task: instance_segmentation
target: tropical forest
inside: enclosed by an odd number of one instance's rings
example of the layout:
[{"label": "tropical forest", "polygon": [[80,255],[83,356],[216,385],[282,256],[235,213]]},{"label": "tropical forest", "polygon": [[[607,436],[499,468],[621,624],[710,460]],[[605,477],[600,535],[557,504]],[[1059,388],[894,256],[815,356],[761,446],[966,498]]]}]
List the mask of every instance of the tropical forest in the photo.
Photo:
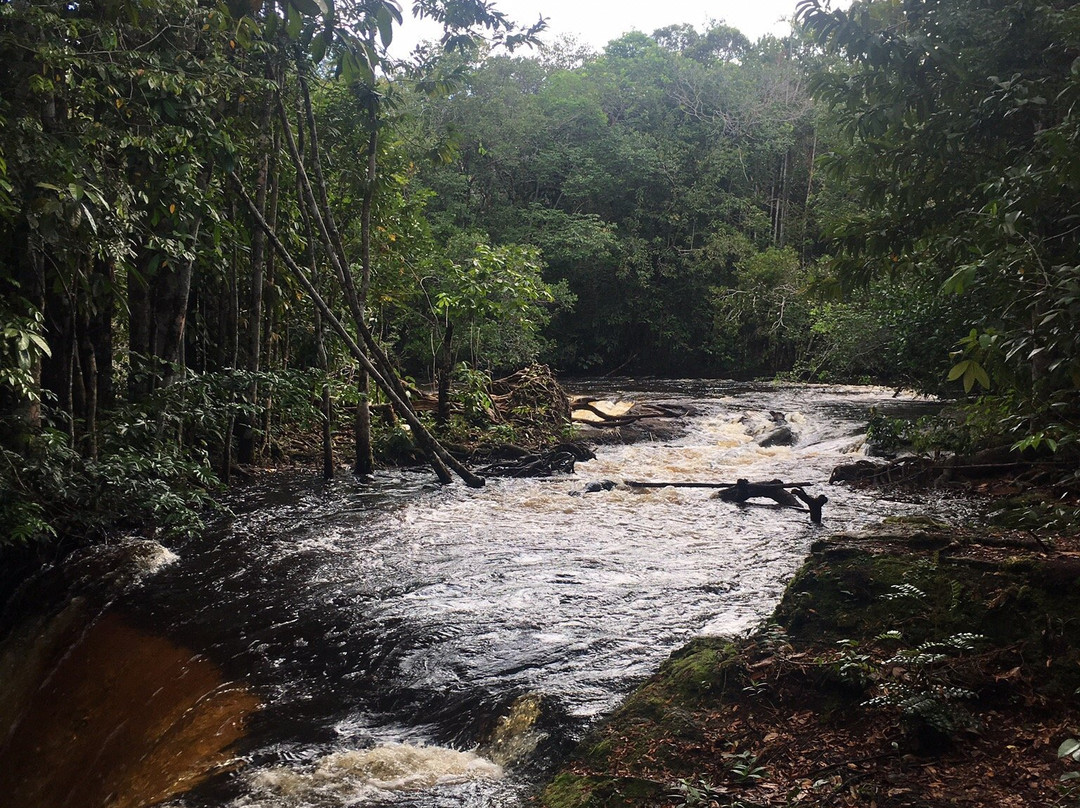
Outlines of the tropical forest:
[{"label": "tropical forest", "polygon": [[[21,808],[204,808],[734,806],[1080,806],[1080,6],[1051,0],[792,0],[789,33],[751,38],[722,19],[628,31],[598,49],[486,0],[0,0],[0,795]],[[438,33],[412,47],[399,44],[418,21]]]}]

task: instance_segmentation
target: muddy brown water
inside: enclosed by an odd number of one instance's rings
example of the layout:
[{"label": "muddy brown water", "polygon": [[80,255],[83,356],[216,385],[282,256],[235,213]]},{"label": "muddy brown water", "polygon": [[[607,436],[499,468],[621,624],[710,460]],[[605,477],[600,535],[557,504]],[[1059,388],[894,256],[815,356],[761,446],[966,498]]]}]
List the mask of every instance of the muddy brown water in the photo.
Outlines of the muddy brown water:
[{"label": "muddy brown water", "polygon": [[[365,485],[347,477],[327,484],[304,472],[271,476],[234,496],[234,517],[198,538],[170,546],[178,558],[117,601],[65,655],[23,706],[21,729],[9,738],[0,790],[23,806],[140,806],[165,800],[172,808],[389,805],[424,806],[519,806],[526,791],[589,725],[607,712],[673,650],[694,635],[742,633],[768,615],[820,530],[850,529],[892,514],[956,511],[957,503],[888,501],[825,484],[834,465],[859,458],[868,408],[917,414],[936,405],[878,388],[711,382],[608,382],[587,389],[612,398],[695,404],[698,412],[678,439],[599,447],[596,460],[578,464],[576,476],[555,480],[491,480],[483,490],[433,485],[428,471],[392,471]],[[829,495],[823,527],[812,526],[804,513],[770,507],[739,507],[716,501],[705,489],[625,487],[573,497],[588,481],[732,480],[739,478],[819,481],[810,491]],[[792,427],[795,445],[763,448],[756,442],[779,422]]]}]

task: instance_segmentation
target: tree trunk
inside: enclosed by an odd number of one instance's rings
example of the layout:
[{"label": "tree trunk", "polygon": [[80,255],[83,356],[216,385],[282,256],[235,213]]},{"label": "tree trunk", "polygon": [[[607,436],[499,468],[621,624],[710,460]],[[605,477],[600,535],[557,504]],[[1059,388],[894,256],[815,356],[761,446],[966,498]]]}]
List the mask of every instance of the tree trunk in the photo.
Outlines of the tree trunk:
[{"label": "tree trunk", "polygon": [[[246,361],[246,369],[254,375],[260,370],[264,286],[267,254],[265,233],[257,225],[252,228],[250,263],[250,282],[248,306],[248,339]],[[268,199],[276,199],[276,193],[271,193],[271,142],[267,135],[273,122],[272,116],[274,96],[268,92],[260,118],[260,145],[262,153],[257,170],[255,203],[261,214],[273,223],[276,219],[276,211],[268,211]],[[258,399],[258,381],[252,381],[244,396],[247,411],[240,415],[238,422],[237,457],[239,462],[249,464],[254,462],[256,453],[255,407]]]},{"label": "tree trunk", "polygon": [[129,322],[128,357],[129,370],[128,377],[128,398],[131,403],[137,403],[145,400],[153,390],[147,366],[151,352],[151,333],[149,264],[151,257],[148,252],[144,251],[136,257],[136,268],[134,272],[129,271],[127,281]]},{"label": "tree trunk", "polygon": [[180,266],[162,264],[154,286],[154,293],[151,305],[151,315],[153,323],[151,353],[160,372],[160,386],[165,387],[171,385],[178,372],[182,372],[184,361],[184,337],[194,260],[183,261]]},{"label": "tree trunk", "polygon": [[[331,480],[335,475],[332,432],[332,399],[329,381],[327,377],[322,384],[322,458],[324,479]],[[328,358],[325,346],[325,335],[321,312],[316,307],[315,316],[315,339],[319,365],[325,377],[328,373]]]},{"label": "tree trunk", "polygon": [[453,358],[452,349],[453,323],[447,323],[444,329],[443,337],[438,354],[436,365],[437,388],[438,389],[436,419],[439,424],[444,425],[450,421],[450,398],[451,380],[453,368]]},{"label": "tree trunk", "polygon": [[[68,288],[59,285],[63,278],[57,278],[51,283],[44,283],[42,312],[44,316],[45,338],[51,349],[51,355],[42,359],[41,382],[42,390],[51,393],[55,400],[57,410],[67,417],[66,428],[73,442],[75,438],[74,387],[74,371],[77,360],[77,341],[74,302]],[[40,262],[43,267],[53,263],[48,256],[40,256]],[[71,280],[67,279],[66,284],[70,286]]]},{"label": "tree trunk", "polygon": [[[239,357],[239,291],[237,267],[240,258],[234,251],[229,270],[228,309],[226,318],[227,336],[229,343],[229,356],[226,363],[230,367],[235,367]],[[223,483],[228,484],[230,480],[233,460],[233,441],[236,423],[235,415],[230,414],[227,418],[222,450],[222,470],[221,479]]]},{"label": "tree trunk", "polygon": [[[369,133],[367,151],[367,164],[365,189],[361,212],[361,257],[362,275],[358,298],[360,317],[366,320],[366,310],[372,274],[371,255],[371,220],[376,178],[378,139],[378,120],[373,99],[368,105],[368,121]],[[355,421],[355,436],[356,458],[354,473],[364,477],[370,476],[375,472],[371,432],[370,384],[367,372],[361,367],[358,374],[358,399]],[[328,204],[324,197],[323,204]]]},{"label": "tree trunk", "polygon": [[[329,377],[329,361],[325,343],[325,330],[321,310],[316,306],[314,310],[314,336],[319,367],[324,376],[321,393],[322,401],[322,462],[324,479],[329,480],[335,476],[335,469],[333,445],[333,407]],[[314,285],[320,284],[315,240],[310,216],[302,206],[301,212],[307,246],[308,265]],[[298,196],[303,194],[298,176]]]},{"label": "tree trunk", "polygon": [[85,442],[84,451],[87,456],[95,460],[98,456],[97,424],[99,403],[99,391],[98,387],[99,369],[94,344],[91,337],[92,329],[92,312],[95,302],[91,299],[84,299],[78,309],[78,326],[76,333],[81,381],[82,402],[81,413],[83,424],[83,433]]},{"label": "tree trunk", "polygon": [[97,368],[96,385],[98,410],[108,412],[115,408],[113,352],[114,339],[112,322],[115,309],[115,297],[111,290],[115,283],[115,262],[112,258],[106,259],[97,258],[94,263],[92,285],[93,293],[91,310],[89,314],[88,337]]}]

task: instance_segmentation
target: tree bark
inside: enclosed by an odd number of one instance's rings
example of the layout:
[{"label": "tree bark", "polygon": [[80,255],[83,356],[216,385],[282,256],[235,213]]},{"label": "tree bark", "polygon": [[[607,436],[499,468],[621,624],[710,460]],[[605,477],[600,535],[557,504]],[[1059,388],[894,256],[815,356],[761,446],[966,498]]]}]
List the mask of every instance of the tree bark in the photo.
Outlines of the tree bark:
[{"label": "tree bark", "polygon": [[115,408],[113,351],[114,339],[112,322],[115,311],[115,297],[111,290],[115,283],[115,260],[98,258],[94,263],[92,284],[93,294],[88,326],[88,337],[96,363],[97,371],[96,382],[98,410],[108,412]]},{"label": "tree bark", "polygon": [[451,378],[453,370],[452,338],[454,329],[453,323],[446,323],[444,330],[436,364],[437,387],[438,391],[437,400],[436,421],[441,424],[447,424],[450,418],[450,398]]},{"label": "tree bark", "polygon": [[[316,306],[314,310],[314,336],[319,367],[324,376],[321,392],[322,434],[322,462],[324,479],[329,480],[335,476],[333,441],[333,408],[329,377],[329,360],[325,343],[325,330],[321,310]],[[307,248],[308,266],[316,289],[319,283],[319,275],[316,251],[316,243],[312,229],[310,217],[302,207],[301,214],[304,225]]]}]

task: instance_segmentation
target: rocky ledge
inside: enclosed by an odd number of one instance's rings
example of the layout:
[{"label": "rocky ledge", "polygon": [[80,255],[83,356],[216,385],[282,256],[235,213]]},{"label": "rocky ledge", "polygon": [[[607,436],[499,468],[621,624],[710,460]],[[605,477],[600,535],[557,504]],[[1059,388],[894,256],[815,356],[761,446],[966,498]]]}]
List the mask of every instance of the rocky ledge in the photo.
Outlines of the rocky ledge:
[{"label": "rocky ledge", "polygon": [[1069,742],[1080,730],[1080,709],[1075,696],[1080,680],[1080,540],[1066,536],[1038,543],[1022,534],[973,532],[926,520],[888,521],[875,529],[818,541],[769,622],[746,638],[700,638],[674,654],[614,715],[593,730],[537,799],[548,808],[599,806],[902,806],[1043,806],[1075,804],[1072,773],[1080,770]]}]

